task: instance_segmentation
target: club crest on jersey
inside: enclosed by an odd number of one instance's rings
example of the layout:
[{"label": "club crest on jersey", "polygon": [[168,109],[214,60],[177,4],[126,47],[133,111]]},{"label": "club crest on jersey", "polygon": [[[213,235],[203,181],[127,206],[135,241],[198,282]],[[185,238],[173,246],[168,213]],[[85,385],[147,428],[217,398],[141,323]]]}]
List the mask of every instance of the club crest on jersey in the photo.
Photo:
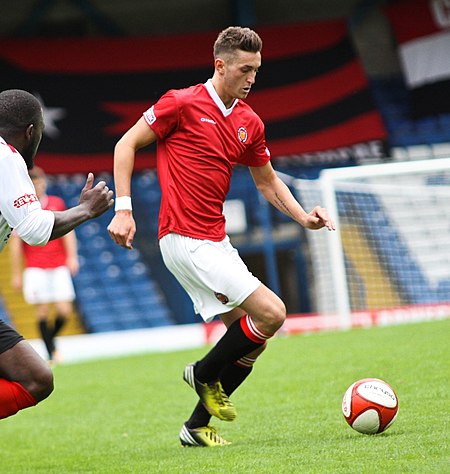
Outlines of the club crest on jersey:
[{"label": "club crest on jersey", "polygon": [[221,303],[225,305],[226,304],[229,302],[229,298],[226,295],[216,292],[214,293],[216,297]]},{"label": "club crest on jersey", "polygon": [[245,143],[248,137],[248,135],[247,131],[245,127],[240,127],[238,130],[238,140],[239,138],[240,142]]}]

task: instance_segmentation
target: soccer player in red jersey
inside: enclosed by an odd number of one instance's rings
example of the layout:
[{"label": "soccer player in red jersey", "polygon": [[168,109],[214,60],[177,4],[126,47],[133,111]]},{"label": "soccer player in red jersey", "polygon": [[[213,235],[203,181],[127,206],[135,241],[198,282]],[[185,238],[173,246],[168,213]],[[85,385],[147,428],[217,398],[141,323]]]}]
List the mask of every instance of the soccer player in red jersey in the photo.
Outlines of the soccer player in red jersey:
[{"label": "soccer player in red jersey", "polygon": [[[44,127],[43,111],[38,100],[31,94],[22,90],[7,90],[0,93],[0,252],[5,247],[13,229],[21,239],[31,245],[44,245],[50,240],[63,236],[85,221],[101,215],[113,205],[112,192],[102,181],[93,186],[94,178],[93,174],[89,173],[85,186],[81,192],[79,205],[63,211],[43,210],[27,170],[33,168],[35,156],[41,140]],[[19,333],[0,319],[0,419],[13,415],[22,409],[35,405],[49,396],[53,389],[53,375],[48,365]]]},{"label": "soccer player in red jersey", "polygon": [[[72,278],[79,270],[76,233],[72,231],[62,237],[48,242],[46,246],[31,246],[24,242],[13,232],[10,242],[12,275],[12,285],[17,290],[23,290],[24,299],[27,303],[35,306],[39,332],[48,352],[49,361],[53,364],[61,360],[55,345],[55,338],[61,330],[72,313],[75,294]],[[66,207],[63,199],[57,196],[47,194],[47,178],[43,169],[35,165],[29,174],[35,187],[36,193],[43,209],[55,211],[64,211]],[[53,325],[49,320],[49,314],[52,306],[55,306],[56,314]]]},{"label": "soccer player in red jersey", "polygon": [[170,90],[158,100],[116,144],[114,156],[114,175],[116,190],[116,213],[108,228],[112,240],[126,248],[131,248],[136,228],[132,213],[130,184],[136,151],[157,140],[157,170],[162,192],[158,237],[164,262],[191,297],[196,311],[207,323],[219,314],[227,329],[225,334],[203,359],[187,366],[182,377],[198,394],[200,401],[180,431],[180,442],[186,446],[212,446],[229,444],[209,423],[211,415],[231,422],[237,415],[229,396],[250,374],[254,362],[264,349],[267,341],[282,325],[286,316],[285,304],[278,296],[251,274],[225,234],[225,219],[222,212],[225,199],[229,189],[233,167],[237,164],[248,166],[258,189],[271,204],[308,229],[335,228],[326,210],[318,205],[308,214],[296,200],[286,185],[279,179],[270,162],[270,155],[265,142],[264,126],[260,118],[244,101],[252,87],[261,64],[262,42],[258,34],[249,28],[229,27],[220,33],[214,45],[214,75],[206,83],[179,90]]}]

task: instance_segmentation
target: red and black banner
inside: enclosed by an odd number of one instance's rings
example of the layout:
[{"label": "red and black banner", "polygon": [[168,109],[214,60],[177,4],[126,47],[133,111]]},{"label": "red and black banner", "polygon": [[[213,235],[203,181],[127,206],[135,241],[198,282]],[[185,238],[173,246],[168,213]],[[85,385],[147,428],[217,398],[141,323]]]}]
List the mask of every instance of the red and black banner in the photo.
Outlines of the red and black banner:
[{"label": "red and black banner", "polygon": [[387,7],[387,11],[398,45],[399,53],[406,83],[411,91],[413,113],[416,118],[443,113],[450,113],[450,2],[446,0],[404,0]]},{"label": "red and black banner", "polygon": [[[39,153],[38,163],[50,173],[66,173],[111,170],[114,145],[123,133],[138,120],[144,111],[169,89],[186,87],[207,80],[213,73],[212,47],[218,32],[178,36],[111,39],[3,39],[0,43],[0,89],[22,88],[38,96],[43,104],[46,121],[46,129]],[[341,20],[257,29],[264,41],[260,73],[247,101],[265,122],[268,143],[273,158],[307,154],[310,158],[317,152],[345,149],[376,141],[382,142],[386,134],[380,116],[373,103],[366,77],[352,46],[345,23]],[[154,166],[154,147],[139,153],[135,168],[142,169]]]}]

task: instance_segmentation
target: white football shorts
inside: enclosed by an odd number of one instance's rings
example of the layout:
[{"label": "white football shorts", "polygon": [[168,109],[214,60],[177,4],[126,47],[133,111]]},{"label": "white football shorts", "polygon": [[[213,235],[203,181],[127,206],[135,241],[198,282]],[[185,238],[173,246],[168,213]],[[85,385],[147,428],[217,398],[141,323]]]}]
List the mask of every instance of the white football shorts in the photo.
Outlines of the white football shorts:
[{"label": "white football shorts", "polygon": [[171,233],[161,238],[159,243],[164,263],[189,295],[194,305],[195,312],[201,315],[205,322],[209,322],[217,315],[229,312],[238,306],[261,285],[260,281],[250,272],[236,250],[231,244],[228,236],[221,242],[195,239],[177,234]]},{"label": "white football shorts", "polygon": [[28,304],[43,304],[64,301],[72,301],[76,298],[73,284],[69,269],[65,266],[61,266],[56,268],[46,269],[32,267],[24,269],[23,278],[23,292],[25,300]]}]

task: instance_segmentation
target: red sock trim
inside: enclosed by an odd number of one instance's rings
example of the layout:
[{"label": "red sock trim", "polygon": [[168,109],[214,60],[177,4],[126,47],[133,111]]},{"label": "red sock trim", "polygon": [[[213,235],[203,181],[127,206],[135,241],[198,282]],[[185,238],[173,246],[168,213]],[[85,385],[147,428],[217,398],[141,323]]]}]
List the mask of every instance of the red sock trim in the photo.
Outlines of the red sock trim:
[{"label": "red sock trim", "polygon": [[38,404],[35,399],[23,386],[16,382],[9,381],[4,379],[0,379],[0,420],[15,414],[20,410]]},{"label": "red sock trim", "polygon": [[257,328],[249,315],[248,314],[242,317],[241,317],[240,321],[241,327],[243,331],[247,338],[254,342],[262,344],[272,336],[264,333]]}]

